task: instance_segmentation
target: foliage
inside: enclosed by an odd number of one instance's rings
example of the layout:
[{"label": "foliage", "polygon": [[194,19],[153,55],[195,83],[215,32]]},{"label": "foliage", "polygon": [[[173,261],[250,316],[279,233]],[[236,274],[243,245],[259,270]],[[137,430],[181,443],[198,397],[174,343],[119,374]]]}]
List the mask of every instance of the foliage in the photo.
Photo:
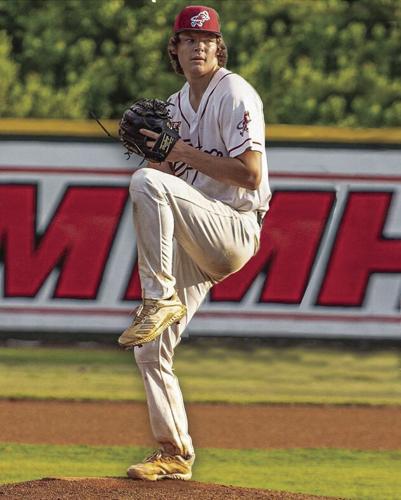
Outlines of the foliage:
[{"label": "foliage", "polygon": [[[220,14],[224,36],[229,49],[229,68],[241,74],[256,87],[264,102],[267,123],[336,124],[342,126],[401,126],[401,3],[397,0],[240,0],[208,0],[207,4],[216,8]],[[166,50],[174,15],[189,2],[180,0],[0,0],[0,116],[86,118],[91,109],[104,118],[119,117],[127,104],[139,97],[167,97],[182,85],[183,79],[171,70]]]}]

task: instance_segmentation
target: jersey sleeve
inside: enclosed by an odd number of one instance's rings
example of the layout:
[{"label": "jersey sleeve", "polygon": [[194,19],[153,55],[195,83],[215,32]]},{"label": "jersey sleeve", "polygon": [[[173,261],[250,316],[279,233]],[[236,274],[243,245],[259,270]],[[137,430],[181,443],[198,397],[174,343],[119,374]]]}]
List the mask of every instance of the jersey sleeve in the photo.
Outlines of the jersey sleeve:
[{"label": "jersey sleeve", "polygon": [[237,157],[248,149],[256,151],[263,152],[265,147],[265,127],[262,104],[260,99],[252,87],[245,88],[240,92],[234,89],[224,95],[220,109],[219,122],[221,134],[227,150],[230,157]]}]

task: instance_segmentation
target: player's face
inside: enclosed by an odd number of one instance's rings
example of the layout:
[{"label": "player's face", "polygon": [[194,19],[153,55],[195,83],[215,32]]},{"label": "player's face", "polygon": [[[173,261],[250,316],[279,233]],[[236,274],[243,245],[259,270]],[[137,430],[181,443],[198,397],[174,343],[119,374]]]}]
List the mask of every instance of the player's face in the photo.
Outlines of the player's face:
[{"label": "player's face", "polygon": [[203,32],[187,31],[179,35],[180,41],[177,45],[177,55],[184,74],[193,77],[205,75],[216,70],[218,66],[217,51],[217,38],[213,33]]}]

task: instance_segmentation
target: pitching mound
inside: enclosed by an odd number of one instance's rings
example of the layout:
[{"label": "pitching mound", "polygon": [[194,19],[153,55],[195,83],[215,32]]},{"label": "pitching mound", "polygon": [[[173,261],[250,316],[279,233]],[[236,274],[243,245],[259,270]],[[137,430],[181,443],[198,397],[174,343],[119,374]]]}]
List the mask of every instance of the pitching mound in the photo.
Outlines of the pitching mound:
[{"label": "pitching mound", "polygon": [[316,496],[247,488],[240,488],[211,484],[200,483],[192,481],[187,482],[177,481],[145,482],[122,478],[109,478],[45,478],[41,480],[4,485],[0,485],[0,496],[9,499],[51,500],[68,499],[81,500],[85,499],[136,500],[150,499],[165,500],[177,499],[182,500],[204,499],[208,500],[231,499],[248,499],[253,500],[264,499],[281,500],[285,499],[294,500],[319,499],[328,498]]}]

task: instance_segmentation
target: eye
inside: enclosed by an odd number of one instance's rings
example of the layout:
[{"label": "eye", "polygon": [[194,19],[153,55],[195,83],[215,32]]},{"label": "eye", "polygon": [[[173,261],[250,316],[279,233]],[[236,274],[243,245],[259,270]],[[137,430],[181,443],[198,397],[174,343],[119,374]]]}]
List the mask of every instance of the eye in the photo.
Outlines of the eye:
[{"label": "eye", "polygon": [[214,44],[215,42],[216,44],[216,39],[212,38],[210,38],[206,39],[202,40],[202,41],[205,45],[210,46]]}]

